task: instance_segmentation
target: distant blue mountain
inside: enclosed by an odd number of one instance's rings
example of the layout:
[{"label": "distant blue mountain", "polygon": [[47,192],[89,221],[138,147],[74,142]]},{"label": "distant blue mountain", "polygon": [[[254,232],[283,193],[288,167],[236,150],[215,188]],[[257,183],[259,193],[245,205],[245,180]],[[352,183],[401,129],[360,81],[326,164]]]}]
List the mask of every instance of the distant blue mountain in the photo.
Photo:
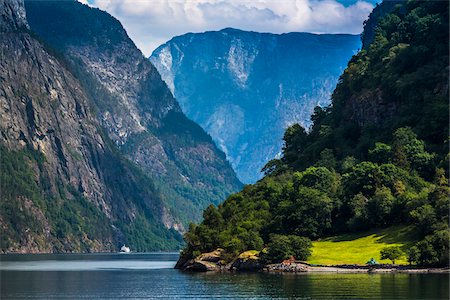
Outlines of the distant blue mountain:
[{"label": "distant blue mountain", "polygon": [[156,49],[150,58],[177,99],[186,115],[204,128],[224,152],[242,181],[246,183],[254,182],[261,177],[260,171],[266,162],[276,156],[282,146],[282,138],[285,128],[294,123],[299,123],[308,128],[310,121],[310,116],[315,106],[327,106],[330,102],[330,96],[349,59],[362,46],[358,35],[330,34],[319,35],[307,33],[298,33],[276,34],[249,32],[228,28],[220,31],[200,33],[190,33],[176,37]]}]

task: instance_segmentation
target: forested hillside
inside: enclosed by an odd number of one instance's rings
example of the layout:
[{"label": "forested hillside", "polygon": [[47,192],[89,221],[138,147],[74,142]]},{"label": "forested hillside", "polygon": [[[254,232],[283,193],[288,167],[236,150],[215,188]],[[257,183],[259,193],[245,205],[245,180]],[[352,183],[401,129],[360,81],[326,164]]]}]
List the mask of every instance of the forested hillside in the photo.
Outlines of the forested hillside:
[{"label": "forested hillside", "polygon": [[401,224],[413,226],[416,243],[412,248],[402,250],[411,262],[422,265],[448,265],[449,244],[448,129],[448,74],[449,70],[448,1],[404,1],[386,10],[382,7],[391,3],[382,3],[366,24],[366,30],[374,30],[374,36],[370,44],[351,59],[332,96],[332,105],[323,109],[317,107],[311,118],[313,124],[308,132],[299,125],[293,125],[285,131],[282,159],[270,161],[264,169],[266,176],[256,184],[246,186],[242,191],[231,196],[218,207],[211,206],[204,211],[204,221],[198,225],[192,224],[185,238],[187,244],[183,256],[187,258],[221,247],[231,258],[246,250],[264,250],[262,256],[269,260],[278,261],[293,255],[303,260],[308,257],[309,240],[347,232],[355,232]]}]

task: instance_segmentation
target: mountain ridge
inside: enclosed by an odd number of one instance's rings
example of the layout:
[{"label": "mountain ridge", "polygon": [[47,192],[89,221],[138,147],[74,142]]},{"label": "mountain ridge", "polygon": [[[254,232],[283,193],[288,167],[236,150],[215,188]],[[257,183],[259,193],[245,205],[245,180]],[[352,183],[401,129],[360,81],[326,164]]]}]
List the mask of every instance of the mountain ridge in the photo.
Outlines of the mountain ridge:
[{"label": "mountain ridge", "polygon": [[[200,207],[206,207],[210,202],[217,203],[224,197],[241,186],[234,173],[223,155],[208,138],[198,125],[193,123],[184,116],[177,102],[161,79],[156,69],[142,54],[128,36],[119,21],[103,11],[72,1],[57,4],[52,1],[25,1],[29,21],[31,29],[51,47],[58,50],[69,63],[71,71],[76,73],[78,78],[89,78],[81,82],[90,93],[98,118],[112,140],[126,157],[136,164],[152,177],[160,189],[167,203],[168,213],[164,218],[168,225],[183,230],[190,220],[197,220],[200,216]],[[179,120],[177,129],[170,124],[175,119]],[[209,175],[204,174],[200,168],[208,169]]]},{"label": "mountain ridge", "polygon": [[[74,1],[36,1],[2,0],[0,4],[1,52],[4,58],[0,62],[0,139],[1,197],[0,202],[1,252],[83,252],[116,251],[125,243],[134,251],[177,250],[182,242],[181,233],[189,221],[198,219],[202,208],[212,202],[217,202],[241,185],[224,156],[215,146],[208,135],[195,123],[185,116],[156,70],[128,37],[120,23],[106,13]],[[209,174],[198,173],[199,169],[207,170]]]},{"label": "mountain ridge", "polygon": [[202,126],[213,138],[221,150],[225,152],[238,175],[245,182],[253,182],[261,177],[254,170],[261,169],[266,161],[275,157],[280,147],[283,130],[292,123],[299,122],[308,126],[314,105],[326,106],[339,74],[343,69],[347,60],[360,45],[359,36],[342,34],[338,35],[329,34],[295,33],[278,34],[250,32],[232,28],[226,28],[219,31],[209,31],[202,33],[190,33],[173,38],[156,49],[150,58],[188,116]]},{"label": "mountain ridge", "polygon": [[[116,148],[106,136],[93,116],[87,95],[80,83],[57,58],[46,51],[43,45],[34,38],[22,14],[16,14],[24,9],[23,1],[8,0],[0,2],[0,12],[8,11],[8,7],[15,7],[9,16],[2,18],[1,52],[3,56],[0,65],[3,74],[0,83],[0,120],[1,198],[0,204],[1,252],[83,252],[116,251],[121,243],[129,243],[136,250],[174,249],[180,246],[180,235],[173,230],[166,229],[159,217],[163,212],[164,204],[151,180],[143,174],[136,171],[135,166],[119,155]],[[134,233],[137,229],[148,238],[143,239]]]}]

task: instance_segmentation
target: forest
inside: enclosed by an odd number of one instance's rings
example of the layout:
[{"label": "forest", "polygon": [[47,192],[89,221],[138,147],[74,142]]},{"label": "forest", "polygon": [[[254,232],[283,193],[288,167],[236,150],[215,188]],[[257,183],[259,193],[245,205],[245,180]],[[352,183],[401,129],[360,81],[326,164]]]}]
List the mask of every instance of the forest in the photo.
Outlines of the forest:
[{"label": "forest", "polygon": [[402,224],[414,227],[415,245],[404,250],[409,262],[419,265],[447,265],[449,260],[449,208],[448,93],[449,51],[448,36],[448,1],[400,1],[395,4],[384,2],[376,8],[365,24],[363,36],[363,49],[350,60],[332,96],[332,105],[324,108],[317,107],[311,117],[312,125],[308,130],[295,123],[285,131],[282,158],[269,161],[264,168],[264,178],[229,197],[217,207],[212,205],[205,210],[201,224],[191,224],[185,236],[186,246],[181,255],[186,258],[195,257],[201,253],[223,247],[229,260],[246,250],[261,250],[263,259],[274,263],[293,256],[304,261],[311,253],[311,240],[338,234],[388,227]]}]

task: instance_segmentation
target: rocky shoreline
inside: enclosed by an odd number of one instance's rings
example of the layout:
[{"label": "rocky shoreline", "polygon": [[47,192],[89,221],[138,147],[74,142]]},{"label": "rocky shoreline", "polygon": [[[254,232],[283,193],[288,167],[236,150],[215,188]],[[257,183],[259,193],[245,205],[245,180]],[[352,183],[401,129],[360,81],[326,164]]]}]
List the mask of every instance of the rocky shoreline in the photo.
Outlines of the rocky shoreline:
[{"label": "rocky shoreline", "polygon": [[297,261],[293,259],[286,260],[280,263],[270,264],[263,264],[257,255],[257,251],[247,251],[241,254],[230,262],[226,263],[223,259],[223,249],[217,249],[211,252],[202,254],[193,259],[187,259],[180,257],[175,267],[183,271],[202,272],[225,272],[242,271],[263,272],[286,273],[380,273],[450,273],[450,267],[438,268],[422,268],[414,266],[380,264],[378,265],[334,265],[330,266],[320,265],[312,265],[302,261]]}]

